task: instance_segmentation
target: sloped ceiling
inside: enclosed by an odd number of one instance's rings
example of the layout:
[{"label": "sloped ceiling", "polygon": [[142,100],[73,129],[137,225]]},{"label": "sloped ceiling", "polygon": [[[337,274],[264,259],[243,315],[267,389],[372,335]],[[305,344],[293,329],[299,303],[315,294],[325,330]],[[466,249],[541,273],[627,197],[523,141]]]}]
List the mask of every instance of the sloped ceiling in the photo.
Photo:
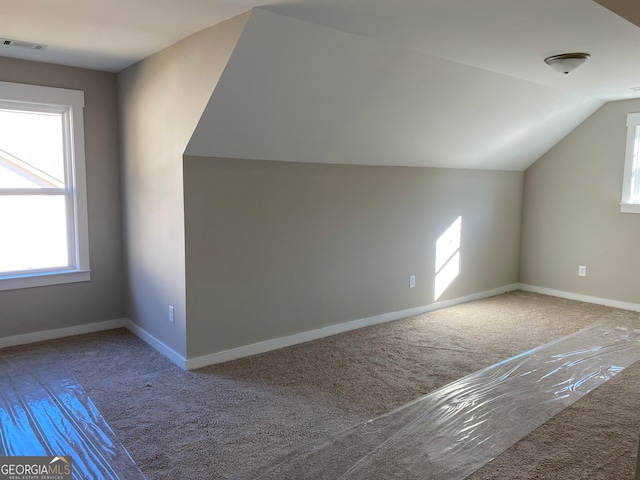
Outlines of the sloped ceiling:
[{"label": "sloped ceiling", "polygon": [[[50,45],[44,52],[0,46],[0,55],[116,72],[200,30],[257,6],[186,152],[199,155],[278,160],[386,165],[408,165],[523,170],[606,101],[639,97],[640,77],[640,30],[623,10],[633,3],[626,0],[462,0],[146,0],[65,0],[61,2],[28,0],[6,4],[0,19],[0,36]],[[549,69],[542,60],[547,56],[570,51],[587,51],[593,57],[578,71],[565,77]]]},{"label": "sloped ceiling", "polygon": [[[602,104],[603,100],[580,91],[538,83],[456,62],[421,52],[399,48],[382,41],[258,9],[254,11],[218,85],[186,150],[187,155],[307,162],[516,170],[525,169]],[[560,75],[544,66],[539,76],[549,73],[550,84]]]},{"label": "sloped ceiling", "polygon": [[[404,49],[427,54],[545,85],[601,97],[605,99],[628,98],[638,94],[629,91],[629,87],[640,85],[640,29],[601,5],[591,0],[395,0],[276,0],[265,7],[274,12],[370,38]],[[543,62],[544,58],[555,54],[586,51],[592,55],[591,61],[577,74],[565,77],[550,70]],[[601,4],[623,5],[627,14],[640,11],[637,2],[626,0],[600,0]]]}]

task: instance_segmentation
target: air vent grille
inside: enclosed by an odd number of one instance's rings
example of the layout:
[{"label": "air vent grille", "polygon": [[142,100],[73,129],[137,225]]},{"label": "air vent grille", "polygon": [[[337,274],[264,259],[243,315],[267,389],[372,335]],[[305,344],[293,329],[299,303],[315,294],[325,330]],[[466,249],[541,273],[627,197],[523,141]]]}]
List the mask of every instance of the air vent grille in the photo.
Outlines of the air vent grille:
[{"label": "air vent grille", "polygon": [[3,47],[8,47],[28,49],[39,50],[43,50],[48,46],[43,44],[37,44],[23,41],[4,38],[0,38],[0,45]]}]

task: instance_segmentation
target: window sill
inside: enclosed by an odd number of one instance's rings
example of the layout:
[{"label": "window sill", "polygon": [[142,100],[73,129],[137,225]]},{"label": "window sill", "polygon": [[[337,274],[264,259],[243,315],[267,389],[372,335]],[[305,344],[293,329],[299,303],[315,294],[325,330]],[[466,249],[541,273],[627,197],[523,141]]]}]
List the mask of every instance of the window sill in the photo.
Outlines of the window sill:
[{"label": "window sill", "polygon": [[28,274],[24,274],[4,276],[0,276],[0,291],[9,290],[55,285],[88,281],[90,280],[90,270],[75,270],[71,271],[63,271]]},{"label": "window sill", "polygon": [[621,213],[640,213],[640,204],[621,203]]}]

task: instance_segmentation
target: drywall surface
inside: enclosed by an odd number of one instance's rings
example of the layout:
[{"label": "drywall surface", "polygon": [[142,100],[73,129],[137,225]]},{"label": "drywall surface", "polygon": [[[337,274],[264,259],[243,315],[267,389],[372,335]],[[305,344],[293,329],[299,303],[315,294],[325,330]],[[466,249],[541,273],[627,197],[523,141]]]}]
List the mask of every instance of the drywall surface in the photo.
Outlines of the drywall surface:
[{"label": "drywall surface", "polygon": [[[424,168],[356,166],[227,159],[185,156],[184,166],[188,335],[187,340],[189,358],[349,321],[433,303],[437,264],[459,254],[459,273],[437,300],[445,300],[517,282],[523,173]],[[460,225],[459,248],[454,235],[436,245],[441,236],[453,225]],[[416,275],[416,288],[409,288],[409,276]]]},{"label": "drywall surface", "polygon": [[[640,215],[620,213],[626,135],[626,117],[629,112],[640,112],[640,100],[626,100],[606,104],[528,169],[525,174],[521,266],[520,282],[527,284],[597,297],[640,304],[640,257],[638,253],[638,242],[640,238]],[[578,265],[587,266],[587,277],[578,277]]]},{"label": "drywall surface", "polygon": [[120,168],[118,154],[117,90],[115,74],[0,57],[0,81],[40,85],[85,91],[84,118],[90,261],[91,265],[91,280],[86,282],[12,290],[0,292],[0,336],[4,337],[68,327],[121,318],[124,314],[122,282],[122,241],[120,215]]},{"label": "drywall surface", "polygon": [[[322,163],[508,170],[524,170],[563,137],[601,106],[603,101],[565,90],[554,88],[400,48],[394,43],[384,43],[262,10],[255,9],[185,153],[189,155],[230,158]],[[541,70],[547,68],[540,57]]]},{"label": "drywall surface", "polygon": [[622,0],[593,0],[597,3],[612,11],[623,18],[637,26],[640,26],[640,10],[635,2],[630,2]]},{"label": "drywall surface", "polygon": [[[125,70],[118,75],[121,121],[125,244],[126,314],[133,322],[180,355],[185,355],[185,318],[184,227],[182,157],[185,148],[232,52],[250,14],[247,13],[200,32],[157,54]],[[175,324],[169,322],[169,305],[175,306]]]}]

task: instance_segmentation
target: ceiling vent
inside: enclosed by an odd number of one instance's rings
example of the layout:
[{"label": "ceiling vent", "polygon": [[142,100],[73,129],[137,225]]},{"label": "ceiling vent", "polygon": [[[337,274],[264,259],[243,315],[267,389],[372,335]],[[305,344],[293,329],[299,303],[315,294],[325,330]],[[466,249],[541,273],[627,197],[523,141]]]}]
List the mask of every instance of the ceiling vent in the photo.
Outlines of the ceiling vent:
[{"label": "ceiling vent", "polygon": [[11,47],[27,49],[40,50],[44,50],[47,46],[47,45],[31,43],[22,41],[3,38],[0,38],[0,46],[5,47]]}]

